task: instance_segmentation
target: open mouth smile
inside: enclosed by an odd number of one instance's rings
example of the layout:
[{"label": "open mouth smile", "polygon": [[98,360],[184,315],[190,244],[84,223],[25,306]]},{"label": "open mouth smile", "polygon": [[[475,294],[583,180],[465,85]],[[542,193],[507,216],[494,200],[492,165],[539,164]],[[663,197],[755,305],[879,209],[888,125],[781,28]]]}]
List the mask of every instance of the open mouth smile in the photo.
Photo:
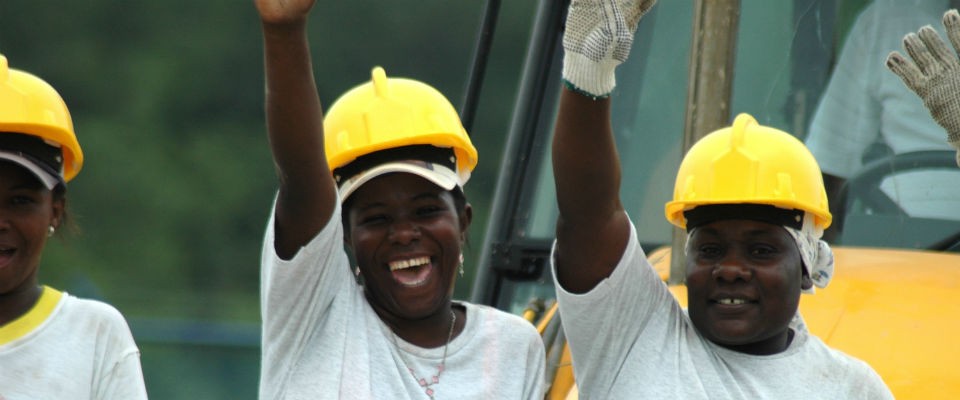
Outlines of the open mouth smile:
[{"label": "open mouth smile", "polygon": [[411,288],[424,285],[428,280],[433,267],[430,261],[430,257],[425,256],[407,259],[391,261],[388,264],[393,277],[397,282],[403,286]]},{"label": "open mouth smile", "polygon": [[749,295],[730,293],[724,293],[711,296],[708,301],[717,311],[721,312],[740,313],[758,304],[758,300]]},{"label": "open mouth smile", "polygon": [[716,300],[716,302],[722,305],[740,305],[745,304],[748,302],[747,301],[743,299],[731,298],[724,298]]}]

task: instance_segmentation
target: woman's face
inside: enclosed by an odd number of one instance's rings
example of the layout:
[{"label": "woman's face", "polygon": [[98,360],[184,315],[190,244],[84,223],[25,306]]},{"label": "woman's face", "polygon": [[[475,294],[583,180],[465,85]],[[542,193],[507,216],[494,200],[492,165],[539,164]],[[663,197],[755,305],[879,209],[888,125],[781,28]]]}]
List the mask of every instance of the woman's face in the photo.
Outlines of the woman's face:
[{"label": "woman's face", "polygon": [[801,258],[795,241],[783,227],[767,223],[745,220],[723,220],[703,225],[695,230],[687,246],[687,279],[689,315],[694,325],[703,336],[722,346],[753,354],[768,354],[782,351],[788,339],[788,325],[797,311],[802,286],[810,284],[803,276]]},{"label": "woman's face", "polygon": [[0,295],[11,295],[36,287],[37,283],[36,273],[44,246],[48,237],[49,227],[58,225],[64,209],[64,202],[63,198],[55,199],[51,191],[42,186],[39,180],[22,167],[9,162],[0,162]]},{"label": "woman's face", "polygon": [[347,220],[349,227],[348,245],[352,250],[365,282],[365,294],[372,305],[384,319],[422,319],[448,307],[460,261],[461,249],[472,214],[469,204],[459,214],[451,193],[416,175],[405,173],[393,173],[378,177],[365,184],[352,194]]}]

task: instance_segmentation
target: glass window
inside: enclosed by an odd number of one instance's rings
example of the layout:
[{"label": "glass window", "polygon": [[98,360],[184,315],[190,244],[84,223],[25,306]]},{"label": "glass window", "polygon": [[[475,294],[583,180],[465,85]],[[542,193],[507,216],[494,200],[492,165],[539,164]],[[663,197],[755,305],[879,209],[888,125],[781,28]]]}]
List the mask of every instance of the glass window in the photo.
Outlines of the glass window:
[{"label": "glass window", "polygon": [[[644,224],[639,235],[642,243],[661,244],[669,242],[671,230],[663,215],[663,207],[672,192],[673,181],[680,158],[680,145],[682,137],[692,17],[692,2],[660,2],[642,21],[631,56],[617,71],[617,87],[614,92],[613,124],[621,156],[623,175],[621,194],[624,204],[634,221]],[[549,147],[539,155],[542,164],[533,202],[530,209],[529,232],[534,237],[553,238],[557,213]],[[542,124],[550,130],[542,134],[551,134],[553,129],[552,121],[556,110],[556,99],[552,99],[554,111],[550,114],[551,124]]]}]

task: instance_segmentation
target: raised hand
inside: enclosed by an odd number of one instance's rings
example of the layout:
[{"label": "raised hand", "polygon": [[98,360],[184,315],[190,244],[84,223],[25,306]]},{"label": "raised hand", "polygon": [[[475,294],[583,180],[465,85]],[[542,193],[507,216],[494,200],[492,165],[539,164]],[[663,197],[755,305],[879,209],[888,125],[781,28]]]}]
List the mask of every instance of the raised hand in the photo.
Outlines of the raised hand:
[{"label": "raised hand", "polygon": [[313,74],[311,57],[307,35],[307,17],[316,0],[254,0],[260,14],[264,43],[265,103],[268,136],[280,184],[275,213],[275,250],[282,258],[290,257],[316,235],[331,217],[338,201],[335,184],[326,161],[322,122],[322,110]]},{"label": "raised hand", "polygon": [[301,22],[306,20],[306,17],[316,0],[254,0],[256,6],[263,22],[270,24],[285,24],[295,22]]},{"label": "raised hand", "polygon": [[[947,131],[947,142],[957,149],[957,162],[960,167],[960,62],[955,51],[948,48],[937,32],[931,26],[924,26],[916,33],[910,33],[905,36],[903,46],[913,61],[895,51],[890,53],[886,62],[887,67],[901,78],[905,84],[921,98],[934,120]],[[943,21],[949,39],[954,49],[960,49],[960,14],[955,10],[949,10],[944,14]]]},{"label": "raised hand", "polygon": [[610,119],[611,100],[608,96],[615,86],[614,71],[628,57],[639,20],[654,4],[656,0],[573,0],[568,11],[563,41],[564,52],[563,79],[566,88],[562,91],[552,147],[554,173],[558,207],[556,264],[558,281],[566,290],[576,293],[585,293],[610,276],[626,247],[630,234],[630,222],[620,200],[621,171]]},{"label": "raised hand", "polygon": [[563,75],[565,82],[576,90],[592,97],[606,97],[615,87],[614,69],[628,58],[633,40],[633,36],[640,19],[654,4],[657,0],[573,0],[568,10],[563,42],[565,54],[564,59]]}]

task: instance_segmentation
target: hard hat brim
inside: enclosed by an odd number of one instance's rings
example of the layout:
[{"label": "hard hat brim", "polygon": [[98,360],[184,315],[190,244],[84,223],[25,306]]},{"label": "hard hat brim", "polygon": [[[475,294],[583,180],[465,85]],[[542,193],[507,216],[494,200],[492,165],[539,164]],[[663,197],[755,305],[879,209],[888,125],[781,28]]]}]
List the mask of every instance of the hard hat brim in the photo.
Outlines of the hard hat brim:
[{"label": "hard hat brim", "polygon": [[21,154],[4,150],[0,150],[0,159],[9,161],[19,165],[30,172],[49,190],[51,190],[59,184],[64,183],[63,179],[58,174],[54,174],[43,167],[40,164]]},{"label": "hard hat brim", "polygon": [[339,186],[339,193],[341,202],[345,202],[359,187],[377,177],[391,173],[407,173],[417,175],[446,190],[451,190],[456,187],[462,187],[463,185],[458,174],[451,169],[443,165],[419,160],[403,160],[384,163],[354,175]]}]

